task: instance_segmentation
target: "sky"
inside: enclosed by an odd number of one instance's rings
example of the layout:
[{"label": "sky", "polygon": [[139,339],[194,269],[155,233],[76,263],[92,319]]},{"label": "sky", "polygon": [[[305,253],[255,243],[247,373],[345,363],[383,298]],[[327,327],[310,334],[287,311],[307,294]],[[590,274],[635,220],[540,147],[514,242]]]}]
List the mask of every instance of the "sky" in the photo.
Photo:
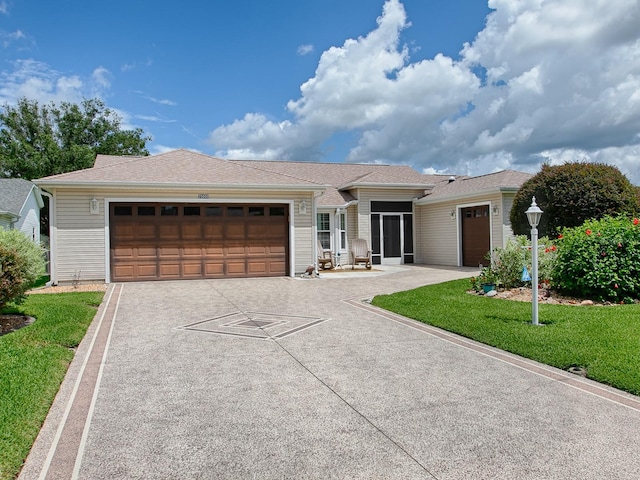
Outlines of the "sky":
[{"label": "sky", "polygon": [[142,128],[152,139],[147,146],[152,155],[176,148],[191,149],[221,158],[407,164],[424,173],[480,175],[508,169],[537,173],[542,163],[561,164],[570,161],[595,161],[615,165],[635,184],[640,186],[640,0],[300,0],[168,1],[0,0],[0,104],[13,105],[21,96],[44,103],[99,98],[122,118],[124,128]]}]

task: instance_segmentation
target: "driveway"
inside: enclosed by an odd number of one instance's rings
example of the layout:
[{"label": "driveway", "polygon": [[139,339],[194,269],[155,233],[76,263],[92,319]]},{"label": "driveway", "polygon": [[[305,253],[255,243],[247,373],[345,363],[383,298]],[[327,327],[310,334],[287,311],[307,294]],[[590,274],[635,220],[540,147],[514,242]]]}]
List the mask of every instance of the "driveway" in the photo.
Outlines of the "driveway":
[{"label": "driveway", "polygon": [[282,278],[112,284],[80,349],[20,478],[145,479],[187,478],[192,479],[497,479],[637,478],[640,467],[640,399],[571,375],[376,309],[361,301],[374,295],[472,275],[469,269],[442,269],[416,266],[360,275],[351,272],[322,274],[320,279]]}]

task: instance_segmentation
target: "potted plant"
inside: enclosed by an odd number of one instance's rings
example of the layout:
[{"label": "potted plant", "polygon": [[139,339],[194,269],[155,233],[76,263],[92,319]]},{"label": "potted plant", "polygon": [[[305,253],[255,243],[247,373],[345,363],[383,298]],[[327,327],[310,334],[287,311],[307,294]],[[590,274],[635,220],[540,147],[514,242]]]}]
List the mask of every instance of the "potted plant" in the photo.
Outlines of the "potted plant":
[{"label": "potted plant", "polygon": [[480,284],[482,288],[484,293],[487,293],[492,290],[495,290],[498,279],[496,273],[489,267],[483,267],[479,278],[480,280]]}]

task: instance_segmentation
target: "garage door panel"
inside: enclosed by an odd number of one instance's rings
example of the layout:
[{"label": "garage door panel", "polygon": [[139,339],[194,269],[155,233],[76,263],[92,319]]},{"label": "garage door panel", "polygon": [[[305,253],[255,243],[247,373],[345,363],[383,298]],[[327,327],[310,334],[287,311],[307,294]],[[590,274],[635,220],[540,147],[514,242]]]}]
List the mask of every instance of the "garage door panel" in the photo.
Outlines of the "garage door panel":
[{"label": "garage door panel", "polygon": [[121,246],[123,247],[115,247],[113,250],[112,256],[117,259],[133,259],[134,255],[134,249],[135,248],[131,247]]},{"label": "garage door panel", "polygon": [[155,259],[157,255],[157,252],[155,247],[138,247],[136,250],[136,257],[139,259]]},{"label": "garage door panel", "polygon": [[159,237],[162,241],[171,240],[180,240],[180,226],[177,224],[164,224],[158,226],[158,233]]},{"label": "garage door panel", "polygon": [[198,278],[202,277],[203,273],[203,269],[202,262],[183,262],[183,270],[182,272],[184,277],[194,278]]},{"label": "garage door panel", "polygon": [[136,276],[140,279],[148,280],[152,280],[156,278],[158,274],[158,268],[156,262],[152,263],[141,263],[136,265]]},{"label": "garage door panel", "polygon": [[121,279],[121,281],[134,280],[135,278],[134,271],[135,273],[135,268],[133,264],[119,265],[115,264],[113,268],[113,276],[117,278]]},{"label": "garage door panel", "polygon": [[246,275],[246,261],[237,261],[231,260],[226,262],[227,268],[227,273],[230,275]]},{"label": "garage door panel", "polygon": [[180,278],[181,270],[179,262],[161,262],[159,265],[160,271],[159,273],[161,277],[166,278]]},{"label": "garage door panel", "polygon": [[282,212],[283,205],[271,205],[276,209],[270,209],[268,205],[234,205],[230,206],[205,204],[172,204],[171,215],[159,215],[166,210],[167,204],[143,203],[113,203],[110,208],[111,276],[114,281],[154,280],[189,278],[211,278],[286,275],[288,262],[288,220],[286,215],[269,216],[271,210]]},{"label": "garage door panel", "polygon": [[148,241],[146,240],[154,241],[156,237],[156,225],[152,224],[142,223],[138,223],[135,227],[135,237],[137,242],[144,241]]},{"label": "garage door panel", "polygon": [[201,225],[189,222],[189,223],[182,225],[182,240],[200,240],[202,237],[202,229]]},{"label": "garage door panel", "polygon": [[179,258],[180,256],[180,248],[176,247],[159,247],[158,251],[160,258]]},{"label": "garage door panel", "polygon": [[224,262],[217,262],[205,261],[204,265],[205,271],[205,275],[208,277],[213,277],[224,276],[225,270],[224,266],[225,266]]}]

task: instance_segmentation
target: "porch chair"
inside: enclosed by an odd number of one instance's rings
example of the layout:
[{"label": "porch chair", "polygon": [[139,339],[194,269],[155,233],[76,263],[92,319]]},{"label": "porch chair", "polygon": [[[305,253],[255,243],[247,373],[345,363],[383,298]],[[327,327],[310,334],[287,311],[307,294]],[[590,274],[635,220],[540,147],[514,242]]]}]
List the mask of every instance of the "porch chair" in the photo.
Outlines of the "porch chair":
[{"label": "porch chair", "polygon": [[334,268],[333,253],[330,249],[324,249],[319,239],[318,238],[317,242],[318,267],[321,267],[323,270],[327,268],[327,264],[330,264],[330,269]]},{"label": "porch chair", "polygon": [[365,263],[365,267],[368,269],[371,269],[371,251],[368,247],[366,239],[354,239],[351,243],[352,265],[352,271],[355,267],[355,264],[360,263]]}]

